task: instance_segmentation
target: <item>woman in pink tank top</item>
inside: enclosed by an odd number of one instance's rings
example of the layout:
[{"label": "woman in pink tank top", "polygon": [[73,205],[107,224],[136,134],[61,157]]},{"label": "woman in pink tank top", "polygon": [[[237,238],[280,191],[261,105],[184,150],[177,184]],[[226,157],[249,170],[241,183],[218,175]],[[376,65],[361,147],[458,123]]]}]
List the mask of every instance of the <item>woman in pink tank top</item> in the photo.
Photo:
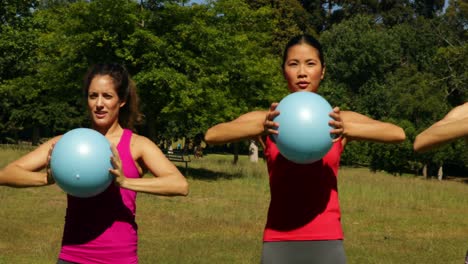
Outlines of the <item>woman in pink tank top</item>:
[{"label": "woman in pink tank top", "polygon": [[[234,120],[213,126],[205,133],[205,141],[210,144],[222,144],[247,139],[257,139],[264,148],[269,175],[271,199],[263,239],[262,263],[290,264],[301,263],[341,264],[346,262],[342,239],[341,218],[338,196],[337,177],[340,158],[345,145],[351,140],[361,140],[388,143],[395,143],[405,141],[405,134],[402,128],[390,123],[382,122],[352,111],[342,111],[336,106],[329,115],[334,119],[329,124],[335,128],[330,131],[337,136],[330,151],[320,160],[311,164],[297,164],[288,160],[280,154],[275,143],[267,135],[277,133],[276,128],[281,125],[272,120],[280,114],[276,109],[278,103],[272,103],[269,110],[248,112]],[[321,45],[316,39],[308,35],[300,35],[291,39],[284,50],[282,69],[290,92],[304,91],[316,93],[325,73],[325,65]]]},{"label": "woman in pink tank top", "polygon": [[[117,64],[97,64],[90,68],[85,78],[83,87],[87,102],[92,128],[104,135],[112,145],[113,156],[110,157],[113,168],[108,168],[115,177],[115,184],[111,184],[105,191],[93,197],[79,198],[67,194],[67,206],[61,251],[60,251],[58,263],[102,263],[117,264],[138,263],[137,248],[137,225],[135,219],[136,205],[135,201],[137,191],[158,195],[172,196],[188,194],[188,184],[185,178],[175,166],[153,142],[145,137],[132,132],[133,127],[141,118],[138,108],[136,88],[124,66]],[[56,136],[33,151],[8,165],[0,171],[0,185],[17,186],[43,186],[53,184],[54,180],[49,168],[44,172],[40,171],[48,166],[51,150],[61,136]],[[154,175],[154,178],[140,178],[147,171]]]}]

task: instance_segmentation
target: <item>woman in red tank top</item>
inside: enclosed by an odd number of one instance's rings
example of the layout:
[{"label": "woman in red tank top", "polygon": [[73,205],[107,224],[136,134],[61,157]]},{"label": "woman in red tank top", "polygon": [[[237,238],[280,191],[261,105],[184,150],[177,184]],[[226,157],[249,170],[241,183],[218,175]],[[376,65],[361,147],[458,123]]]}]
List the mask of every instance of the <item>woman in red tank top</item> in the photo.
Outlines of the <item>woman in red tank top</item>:
[{"label": "woman in red tank top", "polygon": [[[347,143],[354,140],[388,143],[397,143],[405,140],[405,134],[402,128],[393,124],[379,121],[353,111],[342,111],[336,106],[329,115],[333,119],[329,124],[335,128],[330,131],[336,135],[332,149],[320,160],[311,164],[297,164],[289,161],[280,154],[275,143],[267,136],[277,133],[278,124],[272,120],[280,114],[276,109],[278,103],[272,103],[268,111],[255,111],[244,114],[234,120],[218,124],[207,130],[204,140],[209,144],[222,144],[247,139],[257,139],[264,148],[270,180],[270,188],[271,198],[265,230],[262,257],[262,263],[268,264],[273,263],[281,264],[308,263],[334,264],[345,263],[345,255],[342,242],[343,237],[341,228],[338,196],[337,179],[340,156]],[[283,74],[288,84],[288,88],[291,93],[302,91],[317,93],[321,81],[325,75],[325,64],[320,43],[310,35],[301,35],[292,38],[286,46],[283,57]]]}]

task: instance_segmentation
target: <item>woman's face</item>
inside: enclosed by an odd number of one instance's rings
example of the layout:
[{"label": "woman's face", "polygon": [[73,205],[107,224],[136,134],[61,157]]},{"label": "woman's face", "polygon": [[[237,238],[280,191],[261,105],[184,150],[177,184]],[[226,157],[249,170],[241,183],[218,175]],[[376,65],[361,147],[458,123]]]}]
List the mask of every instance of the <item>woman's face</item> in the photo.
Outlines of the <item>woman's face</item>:
[{"label": "woman's face", "polygon": [[121,102],[116,90],[114,83],[112,79],[109,75],[96,75],[92,80],[88,89],[88,99],[87,97],[88,106],[93,124],[97,128],[101,127],[104,128],[112,126],[116,122],[118,122],[119,112],[120,108],[125,104],[125,102]]},{"label": "woman's face", "polygon": [[290,92],[303,91],[317,92],[320,82],[324,78],[325,69],[322,65],[319,55],[318,50],[310,45],[306,44],[297,44],[289,48],[283,70],[285,78],[288,83],[288,88]]}]

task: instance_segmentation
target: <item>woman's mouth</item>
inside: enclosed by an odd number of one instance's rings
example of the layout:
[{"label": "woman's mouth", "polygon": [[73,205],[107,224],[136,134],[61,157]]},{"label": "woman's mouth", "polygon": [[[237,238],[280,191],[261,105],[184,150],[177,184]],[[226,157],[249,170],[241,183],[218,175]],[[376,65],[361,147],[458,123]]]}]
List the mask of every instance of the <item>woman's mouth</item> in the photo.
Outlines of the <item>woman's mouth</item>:
[{"label": "woman's mouth", "polygon": [[309,85],[309,83],[307,82],[301,82],[297,83],[297,86],[301,89],[306,89]]},{"label": "woman's mouth", "polygon": [[105,112],[95,112],[95,114],[96,118],[101,119],[105,117],[107,113]]}]

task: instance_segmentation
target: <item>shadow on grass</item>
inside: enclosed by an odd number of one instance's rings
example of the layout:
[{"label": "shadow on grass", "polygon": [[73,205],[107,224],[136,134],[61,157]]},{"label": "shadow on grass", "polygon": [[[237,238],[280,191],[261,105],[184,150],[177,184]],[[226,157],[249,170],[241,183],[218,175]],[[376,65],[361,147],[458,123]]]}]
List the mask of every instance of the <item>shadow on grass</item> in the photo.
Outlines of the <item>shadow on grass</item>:
[{"label": "shadow on grass", "polygon": [[240,178],[243,176],[238,173],[228,173],[210,170],[202,168],[190,168],[190,167],[186,170],[184,166],[177,166],[178,169],[183,173],[185,177],[194,179],[203,180],[210,180],[227,179],[231,179]]},{"label": "shadow on grass", "polygon": [[[468,177],[456,177],[450,176],[446,178],[446,180],[451,181],[458,182],[466,184],[468,184]],[[437,179],[436,177],[435,179]]]}]

